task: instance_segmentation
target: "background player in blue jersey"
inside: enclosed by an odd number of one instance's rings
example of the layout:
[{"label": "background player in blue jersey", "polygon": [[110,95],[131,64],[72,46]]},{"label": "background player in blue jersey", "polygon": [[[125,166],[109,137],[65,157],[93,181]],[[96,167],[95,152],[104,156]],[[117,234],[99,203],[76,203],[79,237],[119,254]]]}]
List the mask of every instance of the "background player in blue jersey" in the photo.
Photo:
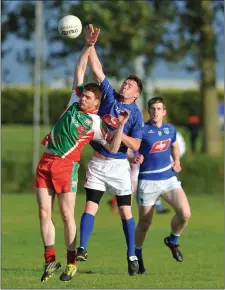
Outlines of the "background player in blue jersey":
[{"label": "background player in blue jersey", "polygon": [[[138,163],[133,163],[132,161],[135,156],[135,153],[137,156],[138,152],[133,152],[133,151],[129,149],[128,152],[128,159],[130,163],[131,169],[131,178],[132,182],[133,192],[136,193],[138,180],[138,176],[140,167],[140,164]],[[180,157],[181,157],[185,154],[186,150],[186,144],[184,139],[181,133],[180,132],[176,132],[176,140],[179,146],[180,152]],[[166,214],[170,212],[171,211],[167,208],[164,208],[160,198],[159,198],[157,202],[155,204],[155,209],[156,213],[161,214]],[[112,200],[110,203],[110,204],[113,210],[112,204],[116,205],[116,200],[115,202],[111,202],[114,200],[112,198]],[[173,160],[172,156],[171,155],[171,160]],[[130,155],[130,160],[129,158]]]},{"label": "background player in blue jersey", "polygon": [[[175,215],[171,221],[171,232],[169,236],[164,239],[164,243],[171,251],[174,259],[179,262],[183,262],[183,256],[179,250],[178,239],[188,222],[191,215],[189,204],[186,196],[175,174],[181,171],[180,161],[180,153],[178,143],[176,140],[176,131],[175,127],[163,122],[163,118],[166,113],[165,99],[156,97],[149,100],[148,105],[150,120],[145,123],[142,142],[139,150],[139,154],[134,161],[139,163],[143,162],[140,166],[140,170],[138,178],[137,200],[139,207],[139,220],[136,228],[135,239],[136,247],[135,252],[139,262],[139,274],[145,273],[145,269],[143,261],[142,252],[143,244],[146,238],[147,232],[152,221],[154,206],[161,195],[167,203],[172,206],[175,211]],[[171,162],[170,154],[174,160]]]},{"label": "background player in blue jersey", "polygon": [[[95,216],[102,196],[106,190],[117,196],[117,202],[127,245],[127,252],[128,272],[131,276],[137,274],[139,269],[137,257],[135,255],[135,222],[131,210],[131,199],[132,189],[130,177],[130,166],[127,157],[127,149],[128,147],[135,151],[139,149],[142,137],[143,119],[142,115],[135,101],[140,95],[142,91],[142,81],[137,77],[132,75],[125,79],[118,94],[112,87],[103,72],[102,67],[93,45],[89,55],[90,66],[96,80],[98,81],[103,92],[103,96],[98,113],[113,132],[117,126],[118,121],[117,119],[118,115],[121,110],[126,110],[130,113],[129,118],[124,128],[124,133],[121,146],[117,154],[112,154],[101,146],[94,142],[90,143],[95,151],[91,160],[88,164],[88,169],[86,175],[86,181],[84,186],[86,191],[86,206],[80,222],[80,244],[78,248],[76,257],[78,261],[85,261],[87,258],[87,252],[86,250],[88,241],[93,229]],[[86,35],[86,41],[90,46],[93,41],[92,34],[94,34],[94,29],[92,25],[89,25],[89,34]]]},{"label": "background player in blue jersey", "polygon": [[[138,177],[140,165],[139,163],[133,163],[133,161],[134,157],[138,154],[137,150],[136,152],[129,149],[128,150],[128,160],[130,164],[131,170],[131,178],[133,193],[133,195],[136,194],[138,179]],[[157,203],[156,201],[155,207],[156,213],[161,214],[166,214],[170,212],[171,211],[167,208],[164,208],[163,203],[162,205],[161,199],[158,199]],[[116,196],[115,196],[107,202],[110,206],[112,214],[113,213],[117,213],[117,203]]]}]

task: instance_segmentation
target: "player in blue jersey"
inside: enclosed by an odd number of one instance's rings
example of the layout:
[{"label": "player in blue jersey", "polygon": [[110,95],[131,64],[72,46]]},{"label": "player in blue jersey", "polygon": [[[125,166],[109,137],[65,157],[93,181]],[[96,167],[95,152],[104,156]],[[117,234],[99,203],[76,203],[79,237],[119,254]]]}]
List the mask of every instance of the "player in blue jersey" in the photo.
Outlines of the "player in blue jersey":
[{"label": "player in blue jersey", "polygon": [[[179,249],[178,240],[180,235],[187,224],[191,215],[189,204],[186,196],[175,174],[181,171],[179,146],[176,140],[176,131],[175,127],[163,122],[163,118],[166,113],[165,99],[156,97],[149,100],[148,107],[150,118],[145,124],[143,132],[143,137],[138,156],[134,161],[141,163],[138,179],[137,200],[139,207],[139,220],[136,228],[135,239],[136,248],[135,251],[139,261],[139,274],[145,273],[145,269],[142,254],[142,248],[150,225],[152,221],[154,206],[161,195],[165,201],[172,206],[175,211],[175,215],[171,221],[171,232],[169,236],[164,239],[164,243],[171,251],[174,259],[179,262],[183,262],[183,255]],[[170,154],[174,160],[171,162]]]},{"label": "player in blue jersey", "polygon": [[[123,229],[127,245],[127,253],[128,271],[129,275],[133,275],[137,274],[139,269],[137,257],[135,255],[135,223],[131,209],[131,199],[132,189],[130,175],[130,166],[127,157],[127,149],[138,150],[141,143],[143,123],[143,117],[135,101],[140,95],[142,91],[142,82],[137,76],[131,75],[125,79],[118,93],[114,90],[105,76],[102,67],[93,45],[89,55],[90,67],[103,92],[103,96],[98,113],[113,132],[117,126],[117,118],[120,111],[125,109],[130,113],[129,118],[124,128],[124,132],[122,140],[122,144],[117,154],[112,154],[102,146],[98,146],[97,142],[91,142],[94,152],[92,159],[88,162],[88,169],[86,175],[86,181],[84,186],[86,191],[86,206],[80,222],[80,244],[78,248],[76,257],[78,261],[86,261],[87,257],[87,245],[94,226],[95,215],[98,209],[99,203],[105,191],[110,192],[117,196],[118,209],[121,217]],[[92,25],[89,25],[89,35],[86,35],[86,43],[92,42],[92,32],[94,29]]]},{"label": "player in blue jersey", "polygon": [[[130,164],[131,170],[131,179],[133,191],[133,194],[136,194],[138,179],[138,177],[140,165],[139,163],[134,163],[132,162],[134,157],[139,153],[131,150],[128,150],[128,160]],[[158,199],[158,200],[155,205],[155,207],[156,213],[161,214],[166,214],[170,212],[171,211],[167,208],[164,208],[163,203],[162,205],[161,199]],[[117,203],[116,196],[115,196],[107,202],[110,206],[112,214],[113,213],[117,213]]]}]

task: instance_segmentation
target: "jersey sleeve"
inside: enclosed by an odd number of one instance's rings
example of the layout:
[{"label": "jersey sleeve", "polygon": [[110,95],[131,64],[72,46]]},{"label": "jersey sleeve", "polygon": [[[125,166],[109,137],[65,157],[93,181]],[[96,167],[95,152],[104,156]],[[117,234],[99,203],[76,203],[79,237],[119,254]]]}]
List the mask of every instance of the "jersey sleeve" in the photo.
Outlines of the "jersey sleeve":
[{"label": "jersey sleeve", "polygon": [[173,127],[173,133],[171,143],[174,144],[172,143],[176,142],[177,138],[176,136],[177,134],[176,129],[177,128]]},{"label": "jersey sleeve", "polygon": [[104,146],[107,142],[106,140],[108,129],[107,124],[98,116],[96,116],[95,121],[93,127],[94,134],[93,141],[95,141],[99,143]]},{"label": "jersey sleeve", "polygon": [[139,111],[139,114],[135,114],[135,119],[133,120],[135,120],[132,127],[131,131],[129,132],[129,136],[134,138],[142,140],[143,130],[144,126],[144,122],[142,114]]},{"label": "jersey sleeve", "polygon": [[80,97],[82,93],[84,88],[83,84],[82,84],[78,86],[72,91],[71,97],[67,106],[68,108],[72,103],[76,102],[79,102],[79,97]]},{"label": "jersey sleeve", "polygon": [[140,147],[138,151],[138,153],[143,155],[144,157],[145,153],[144,147],[144,143],[142,140]]},{"label": "jersey sleeve", "polygon": [[101,104],[105,103],[109,103],[114,101],[116,96],[117,96],[117,94],[110,84],[108,79],[105,77],[103,81],[99,83],[100,86],[103,93],[102,100],[101,99]]}]

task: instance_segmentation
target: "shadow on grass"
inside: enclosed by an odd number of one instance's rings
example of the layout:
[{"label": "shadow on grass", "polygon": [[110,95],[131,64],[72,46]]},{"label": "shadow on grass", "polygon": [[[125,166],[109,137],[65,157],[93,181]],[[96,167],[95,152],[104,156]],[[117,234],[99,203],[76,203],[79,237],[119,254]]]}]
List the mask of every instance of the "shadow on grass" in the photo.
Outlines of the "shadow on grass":
[{"label": "shadow on grass", "polygon": [[[37,274],[42,273],[42,270],[39,268],[6,268],[2,268],[1,270],[3,275],[4,271],[6,273],[15,272],[19,273],[20,272],[28,272],[39,273]],[[95,274],[101,275],[106,275],[106,273],[100,270],[99,271],[85,270],[78,269],[77,272],[77,274],[86,274],[90,275]],[[53,274],[56,276],[60,274],[60,269],[59,269]],[[111,272],[109,273],[107,272],[108,275],[118,275],[118,273]]]},{"label": "shadow on grass", "polygon": [[[97,274],[97,272],[96,272],[89,270],[77,270],[77,273],[82,274]],[[98,273],[98,274],[99,274],[100,273]]]}]

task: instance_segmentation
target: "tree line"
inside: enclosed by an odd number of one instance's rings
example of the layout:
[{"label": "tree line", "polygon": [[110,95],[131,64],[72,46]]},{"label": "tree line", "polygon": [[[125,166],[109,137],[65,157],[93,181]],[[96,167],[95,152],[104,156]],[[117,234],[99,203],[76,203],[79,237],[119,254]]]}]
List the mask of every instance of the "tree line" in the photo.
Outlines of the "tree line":
[{"label": "tree line", "polygon": [[[223,0],[187,0],[181,1],[165,0],[109,1],[43,1],[44,8],[43,25],[48,46],[48,52],[44,62],[44,69],[51,71],[65,63],[76,51],[80,51],[84,44],[82,37],[77,38],[75,42],[60,37],[57,28],[58,22],[62,16],[69,14],[78,16],[84,25],[92,23],[101,29],[101,34],[97,43],[96,47],[103,65],[105,74],[110,77],[120,79],[131,73],[137,73],[137,61],[142,60],[141,65],[144,84],[150,79],[156,63],[160,60],[167,62],[181,63],[189,73],[198,72],[199,78],[199,88],[201,96],[204,130],[205,146],[204,150],[210,155],[217,155],[221,153],[221,142],[218,130],[216,79],[216,63],[219,57],[219,52],[217,51],[218,43],[223,40],[224,4]],[[10,1],[2,1],[2,59],[13,49],[4,46],[11,33],[26,41],[33,39],[35,29],[34,25],[35,11],[35,1],[18,1],[11,10]],[[34,59],[34,47],[27,43],[22,51],[17,53],[17,60],[30,66],[32,72]],[[7,79],[8,68],[3,67],[3,75]],[[65,75],[72,75],[65,67]]]}]

